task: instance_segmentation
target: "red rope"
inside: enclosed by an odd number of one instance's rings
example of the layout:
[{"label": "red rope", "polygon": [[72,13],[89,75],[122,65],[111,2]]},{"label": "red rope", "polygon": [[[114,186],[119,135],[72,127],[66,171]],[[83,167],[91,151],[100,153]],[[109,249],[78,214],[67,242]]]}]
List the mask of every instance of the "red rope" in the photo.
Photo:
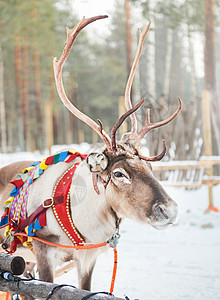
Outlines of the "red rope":
[{"label": "red rope", "polygon": [[[88,249],[92,249],[102,247],[107,245],[107,242],[101,242],[103,243],[89,245],[75,246],[63,245],[55,243],[50,242],[35,236],[32,236],[31,238],[39,241],[45,244],[47,244],[51,246],[63,248],[69,248],[79,250],[85,249],[84,250]],[[23,236],[28,237],[28,235],[24,233],[15,233],[14,236]]]},{"label": "red rope", "polygon": [[[50,242],[35,236],[32,236],[31,238],[41,242],[47,244],[51,246],[65,248],[70,248],[78,250],[83,250],[93,249],[101,247],[108,245],[108,243],[107,242],[103,242],[98,244],[87,245],[77,246],[71,246],[58,244]],[[114,288],[115,282],[117,270],[117,266],[118,260],[117,251],[114,247],[114,262],[112,278],[111,283],[110,292],[112,295]],[[23,236],[28,237],[28,235],[24,233],[15,233],[14,236]]]},{"label": "red rope", "polygon": [[114,250],[114,262],[113,271],[111,283],[110,292],[112,295],[114,288],[115,282],[117,270],[117,266],[118,260],[117,251],[115,247]]}]

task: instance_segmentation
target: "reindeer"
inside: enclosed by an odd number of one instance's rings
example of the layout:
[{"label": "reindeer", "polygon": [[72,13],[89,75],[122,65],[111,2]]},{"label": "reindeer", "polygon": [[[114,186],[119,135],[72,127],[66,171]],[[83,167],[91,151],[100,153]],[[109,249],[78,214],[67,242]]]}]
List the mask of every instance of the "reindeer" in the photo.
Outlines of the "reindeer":
[{"label": "reindeer", "polygon": [[[151,157],[145,157],[141,152],[141,142],[145,135],[152,129],[163,126],[171,122],[180,112],[182,105],[181,99],[179,99],[179,105],[175,113],[166,120],[154,123],[150,123],[150,113],[148,109],[145,124],[138,132],[135,111],[143,104],[144,100],[132,107],[130,96],[131,87],[145,37],[150,27],[150,24],[139,33],[139,42],[137,51],[127,84],[125,92],[125,105],[127,112],[121,116],[116,124],[112,127],[111,137],[105,132],[101,120],[97,123],[77,109],[69,100],[65,93],[62,81],[62,69],[67,59],[74,41],[81,30],[89,24],[97,20],[106,18],[108,16],[98,16],[86,19],[84,18],[71,30],[67,28],[67,38],[63,52],[59,60],[55,57],[53,62],[56,86],[60,99],[72,114],[88,125],[100,136],[104,143],[104,148],[96,153],[90,153],[83,162],[80,157],[67,164],[63,162],[48,167],[43,174],[31,186],[26,214],[31,215],[46,199],[50,199],[57,181],[67,169],[78,163],[72,182],[69,195],[72,221],[80,234],[87,243],[95,244],[107,240],[112,237],[118,227],[121,220],[128,218],[150,225],[158,229],[163,229],[175,223],[177,219],[178,211],[177,205],[168,195],[154,176],[152,171],[151,162],[161,160],[165,154],[166,150],[165,142],[163,140],[163,151],[158,155]],[[89,290],[91,286],[91,278],[96,259],[100,252],[105,249],[77,250],[56,248],[34,240],[33,245],[40,279],[49,282],[53,282],[55,269],[57,265],[70,260],[76,260],[79,277],[79,288]],[[59,225],[55,218],[51,208],[46,211],[47,219],[47,226],[36,232],[36,236],[49,241],[65,245],[72,245],[71,241]],[[2,195],[2,208],[12,186],[8,183],[15,173],[31,163],[29,162],[20,162],[16,168],[13,164],[0,169],[0,175]],[[81,178],[85,184],[86,194],[82,202],[76,204],[75,197],[75,187],[74,182],[75,178]],[[123,135],[120,141],[116,141],[117,130],[128,116],[130,117],[132,129]],[[28,255],[28,249],[26,253],[21,255]]]}]

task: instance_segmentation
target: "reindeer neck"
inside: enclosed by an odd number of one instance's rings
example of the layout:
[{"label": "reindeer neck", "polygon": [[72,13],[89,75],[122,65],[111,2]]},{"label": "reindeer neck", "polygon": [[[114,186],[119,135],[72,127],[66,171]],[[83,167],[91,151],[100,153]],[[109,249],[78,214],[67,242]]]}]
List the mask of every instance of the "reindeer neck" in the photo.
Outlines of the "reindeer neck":
[{"label": "reindeer neck", "polygon": [[78,230],[86,240],[88,242],[97,243],[109,239],[116,230],[117,215],[116,214],[107,203],[105,195],[105,188],[102,183],[98,183],[100,193],[99,195],[95,192],[92,180],[92,174],[89,170],[85,162],[82,162],[78,167],[73,178],[70,193],[71,210],[73,221],[75,225]]}]

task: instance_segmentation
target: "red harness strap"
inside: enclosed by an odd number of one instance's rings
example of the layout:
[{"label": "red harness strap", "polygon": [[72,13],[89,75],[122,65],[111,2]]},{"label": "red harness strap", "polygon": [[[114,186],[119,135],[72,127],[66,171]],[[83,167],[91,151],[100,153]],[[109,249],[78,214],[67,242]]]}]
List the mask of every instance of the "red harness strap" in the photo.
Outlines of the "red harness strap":
[{"label": "red harness strap", "polygon": [[68,169],[57,182],[52,195],[52,199],[56,199],[63,196],[63,201],[59,203],[52,205],[52,209],[55,217],[61,227],[70,240],[72,241],[74,245],[81,245],[85,243],[84,239],[81,235],[77,230],[74,224],[71,216],[70,199],[70,189],[72,181],[73,176],[75,172],[76,168],[79,164],[80,163],[78,163]]}]

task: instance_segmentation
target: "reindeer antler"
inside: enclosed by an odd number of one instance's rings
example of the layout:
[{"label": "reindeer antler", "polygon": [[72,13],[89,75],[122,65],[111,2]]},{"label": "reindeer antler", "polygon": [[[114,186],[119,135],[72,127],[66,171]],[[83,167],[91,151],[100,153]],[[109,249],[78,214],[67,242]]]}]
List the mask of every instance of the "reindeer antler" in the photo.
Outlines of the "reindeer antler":
[{"label": "reindeer antler", "polygon": [[[135,114],[130,115],[132,127],[130,136],[130,140],[134,141],[135,145],[139,146],[141,141],[147,132],[154,128],[156,128],[167,124],[173,120],[179,113],[182,107],[182,102],[180,98],[179,99],[179,106],[177,110],[172,116],[165,120],[160,122],[155,123],[151,123],[150,120],[150,111],[149,109],[147,110],[146,121],[144,125],[141,130],[137,134],[137,120]],[[133,64],[130,73],[127,83],[125,91],[125,106],[127,110],[131,110],[132,106],[130,98],[131,87],[133,82],[134,77],[138,62],[139,61],[143,45],[144,40],[150,28],[151,22],[149,22],[149,24],[141,31],[139,28],[139,41],[138,46]],[[149,159],[147,160],[154,160],[161,159],[163,153],[164,156],[165,152],[165,142],[164,145],[164,151],[163,149],[162,154]]]},{"label": "reindeer antler", "polygon": [[118,121],[113,127],[111,133],[111,139],[112,151],[116,151],[116,132],[117,130],[122,124],[129,115],[131,115],[144,103],[145,99],[142,99],[138,104],[126,112],[120,117]]},{"label": "reindeer antler", "polygon": [[[139,28],[139,40],[138,47],[136,53],[131,70],[129,76],[126,87],[125,92],[125,106],[127,110],[130,110],[132,107],[130,96],[131,90],[131,88],[136,70],[140,57],[144,41],[145,38],[150,28],[151,22],[150,20],[149,24],[141,31]],[[132,125],[131,134],[133,134],[137,133],[137,120],[135,114],[131,114],[130,116]]]},{"label": "reindeer antler", "polygon": [[166,144],[164,139],[163,142],[163,148],[162,152],[158,155],[151,157],[146,157],[140,154],[138,155],[139,157],[140,158],[146,161],[157,161],[161,160],[165,155],[166,153]]},{"label": "reindeer antler", "polygon": [[182,102],[181,98],[178,98],[179,102],[179,105],[175,113],[173,113],[170,117],[165,120],[159,122],[153,123],[150,122],[150,109],[147,110],[146,119],[145,123],[141,130],[139,132],[137,136],[136,137],[136,143],[139,144],[143,138],[147,133],[148,132],[152,129],[160,127],[165,125],[169,123],[178,115],[182,108]]},{"label": "reindeer antler", "polygon": [[[179,113],[182,107],[182,102],[179,97],[179,107],[175,113],[170,117],[163,121],[155,123],[151,123],[150,120],[149,109],[147,112],[146,122],[141,130],[137,134],[137,120],[134,114],[135,111],[143,104],[144,100],[143,100],[138,104],[134,107],[132,107],[130,97],[130,93],[132,84],[137,66],[140,56],[144,40],[146,35],[150,28],[151,22],[143,30],[139,30],[139,42],[135,57],[128,80],[125,91],[125,105],[127,112],[120,117],[118,121],[114,126],[111,133],[111,140],[108,135],[103,129],[102,123],[98,119],[98,124],[93,120],[89,117],[76,108],[70,101],[67,96],[64,89],[62,78],[62,73],[63,67],[68,57],[73,44],[77,36],[84,27],[93,22],[97,20],[107,18],[107,15],[101,15],[86,19],[84,18],[72,29],[67,28],[67,37],[63,52],[59,60],[55,57],[53,60],[54,73],[57,90],[60,98],[63,103],[68,109],[71,113],[95,130],[102,139],[106,146],[108,150],[115,152],[117,147],[116,146],[116,132],[117,130],[128,116],[130,116],[132,124],[131,137],[130,135],[131,140],[135,141],[135,145],[140,145],[140,143],[145,134],[150,130],[164,125],[172,121]],[[146,160],[156,160],[161,159],[165,152],[165,142],[164,144],[164,149],[161,154],[152,158],[146,158]],[[141,158],[145,159],[144,157]]]},{"label": "reindeer antler", "polygon": [[88,125],[99,134],[102,139],[106,145],[108,149],[111,149],[110,139],[106,132],[101,128],[100,124],[98,124],[88,116],[84,114],[73,105],[68,98],[65,92],[62,79],[62,70],[65,63],[69,55],[72,46],[74,41],[79,33],[84,27],[93,22],[97,20],[107,18],[107,15],[101,15],[86,19],[84,18],[72,29],[67,28],[67,37],[63,52],[59,60],[55,57],[53,60],[54,73],[57,90],[60,98],[63,103],[68,109],[71,113]]}]

